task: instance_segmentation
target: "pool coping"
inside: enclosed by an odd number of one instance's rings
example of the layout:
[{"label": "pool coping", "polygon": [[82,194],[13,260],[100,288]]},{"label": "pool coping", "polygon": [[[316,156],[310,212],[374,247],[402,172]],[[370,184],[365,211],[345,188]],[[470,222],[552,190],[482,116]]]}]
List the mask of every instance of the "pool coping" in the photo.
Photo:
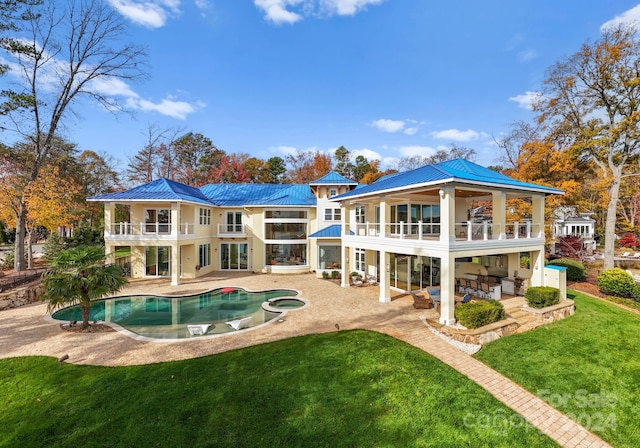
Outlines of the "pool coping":
[{"label": "pool coping", "polygon": [[[283,322],[288,312],[301,310],[310,306],[310,302],[306,299],[300,297],[302,291],[292,288],[275,288],[260,290],[256,290],[241,286],[223,286],[209,289],[198,293],[188,294],[166,294],[156,293],[150,294],[137,293],[118,296],[107,296],[96,301],[101,301],[120,298],[133,297],[150,296],[162,298],[180,298],[205,294],[226,288],[241,289],[250,293],[255,293],[282,290],[288,290],[296,292],[296,296],[288,296],[274,297],[261,303],[261,309],[270,312],[280,314],[266,322],[239,330],[213,334],[195,335],[191,337],[181,338],[155,338],[138,334],[116,323],[97,320],[97,323],[108,326],[118,333],[135,340],[143,342],[166,343],[176,343],[196,340],[217,338],[233,334],[237,334],[262,328],[267,325],[281,323]],[[275,300],[283,299],[288,298],[302,301],[304,305],[298,308],[288,309],[265,308],[265,304]],[[58,323],[63,327],[65,321],[52,318],[52,313],[49,313],[42,317],[46,322]],[[54,310],[57,312],[77,305],[70,305]]]}]

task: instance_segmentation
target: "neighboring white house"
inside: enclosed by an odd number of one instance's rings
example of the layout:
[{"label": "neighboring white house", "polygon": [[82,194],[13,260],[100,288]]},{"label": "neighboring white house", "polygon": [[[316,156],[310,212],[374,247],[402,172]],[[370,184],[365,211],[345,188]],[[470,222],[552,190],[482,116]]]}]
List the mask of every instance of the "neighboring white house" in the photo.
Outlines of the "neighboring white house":
[{"label": "neighboring white house", "polygon": [[592,213],[576,213],[575,207],[563,207],[557,209],[554,213],[556,217],[554,224],[554,238],[568,235],[583,238],[585,249],[592,251],[596,250],[597,243],[595,237],[595,220],[591,217]]}]

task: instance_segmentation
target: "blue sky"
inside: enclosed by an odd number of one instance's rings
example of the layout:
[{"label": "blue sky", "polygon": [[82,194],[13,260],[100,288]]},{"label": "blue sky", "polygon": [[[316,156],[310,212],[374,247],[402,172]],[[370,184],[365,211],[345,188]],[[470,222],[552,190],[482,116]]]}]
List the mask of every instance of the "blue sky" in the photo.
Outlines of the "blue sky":
[{"label": "blue sky", "polygon": [[148,46],[151,79],[108,91],[135,110],[135,115],[114,117],[95,104],[81,103],[75,108],[79,115],[66,126],[66,137],[84,149],[110,153],[123,163],[145,145],[148,125],[202,133],[227,152],[245,152],[260,158],[283,156],[296,149],[331,151],[341,145],[370,159],[380,158],[386,167],[396,158],[418,154],[427,155],[452,143],[476,149],[478,164],[494,164],[498,153],[493,141],[515,121],[533,119],[527,99],[541,87],[547,69],[556,61],[577,51],[587,39],[596,40],[604,23],[614,20],[630,21],[640,17],[638,1],[557,0],[479,1],[369,0],[105,0],[128,21],[131,40]]}]

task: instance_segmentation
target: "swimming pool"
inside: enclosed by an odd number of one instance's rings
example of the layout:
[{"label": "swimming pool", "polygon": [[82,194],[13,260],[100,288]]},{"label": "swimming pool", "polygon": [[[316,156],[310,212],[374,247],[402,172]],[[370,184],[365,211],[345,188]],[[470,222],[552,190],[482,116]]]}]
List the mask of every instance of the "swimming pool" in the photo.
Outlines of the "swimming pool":
[{"label": "swimming pool", "polygon": [[[184,296],[166,297],[149,295],[116,297],[98,301],[92,304],[90,312],[90,320],[116,324],[137,335],[157,339],[179,339],[197,337],[193,330],[194,326],[204,325],[206,336],[236,331],[224,322],[251,317],[250,327],[254,327],[274,319],[282,313],[271,309],[268,300],[298,295],[296,290],[280,289],[256,292],[234,287],[226,287],[199,294]],[[78,305],[62,309],[52,314],[53,319],[59,321],[82,321],[80,309]]]}]

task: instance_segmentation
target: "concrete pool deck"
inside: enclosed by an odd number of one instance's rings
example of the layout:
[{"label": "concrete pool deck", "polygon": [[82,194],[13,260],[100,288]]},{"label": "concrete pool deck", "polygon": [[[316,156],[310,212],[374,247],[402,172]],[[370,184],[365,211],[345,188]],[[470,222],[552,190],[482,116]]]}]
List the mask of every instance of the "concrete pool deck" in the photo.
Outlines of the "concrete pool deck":
[{"label": "concrete pool deck", "polygon": [[68,353],[70,363],[110,366],[146,364],[198,357],[307,334],[335,332],[337,323],[341,330],[364,329],[381,332],[413,345],[436,357],[467,376],[524,417],[533,425],[565,447],[609,447],[606,443],[520,386],[479,361],[448,344],[428,330],[420,320],[420,316],[438,318],[434,310],[414,310],[412,296],[399,294],[393,297],[390,303],[378,302],[378,287],[343,288],[331,281],[317,279],[314,274],[284,275],[217,272],[210,276],[171,286],[167,280],[153,280],[133,281],[118,295],[139,294],[175,295],[197,293],[224,286],[237,286],[252,290],[288,288],[300,291],[300,297],[310,303],[305,309],[288,311],[283,322],[274,322],[255,328],[213,337],[153,342],[135,340],[115,331],[94,333],[74,333],[61,330],[59,323],[45,320],[46,304],[35,304],[0,312],[0,358],[37,355],[59,357]]}]

